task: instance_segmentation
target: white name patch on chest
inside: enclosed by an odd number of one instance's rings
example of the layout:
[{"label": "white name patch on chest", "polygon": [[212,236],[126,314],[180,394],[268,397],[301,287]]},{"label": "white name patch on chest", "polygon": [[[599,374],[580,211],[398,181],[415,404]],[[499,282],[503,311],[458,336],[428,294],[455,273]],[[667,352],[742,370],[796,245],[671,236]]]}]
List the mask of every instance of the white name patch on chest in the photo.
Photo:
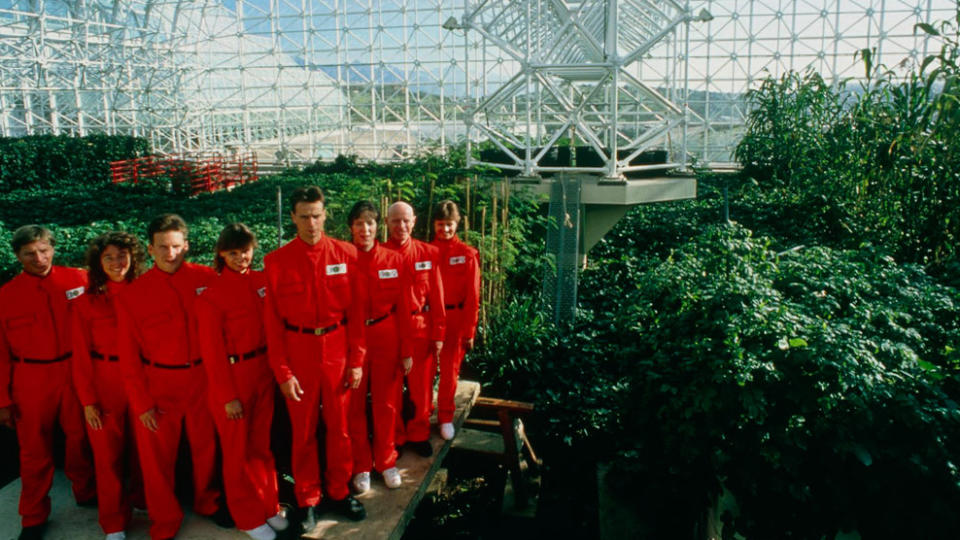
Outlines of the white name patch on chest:
[{"label": "white name patch on chest", "polygon": [[398,270],[394,269],[385,269],[378,272],[379,279],[393,279],[398,277]]},{"label": "white name patch on chest", "polygon": [[415,263],[415,271],[421,271],[428,270],[432,269],[432,261],[419,261]]},{"label": "white name patch on chest", "polygon": [[339,264],[327,265],[326,268],[326,275],[329,276],[345,274],[347,273],[347,266],[344,262]]},{"label": "white name patch on chest", "polygon": [[208,287],[203,286],[205,287],[200,287],[196,288],[196,295],[200,296],[199,295]]},{"label": "white name patch on chest", "polygon": [[449,258],[449,264],[452,265],[465,264],[466,262],[466,257],[464,256],[454,256]]},{"label": "white name patch on chest", "polygon": [[66,298],[68,301],[76,298],[84,294],[84,287],[77,287],[72,289],[65,291]]},{"label": "white name patch on chest", "polygon": [[259,297],[264,298],[266,294],[266,287],[262,287],[257,289],[257,293]]}]

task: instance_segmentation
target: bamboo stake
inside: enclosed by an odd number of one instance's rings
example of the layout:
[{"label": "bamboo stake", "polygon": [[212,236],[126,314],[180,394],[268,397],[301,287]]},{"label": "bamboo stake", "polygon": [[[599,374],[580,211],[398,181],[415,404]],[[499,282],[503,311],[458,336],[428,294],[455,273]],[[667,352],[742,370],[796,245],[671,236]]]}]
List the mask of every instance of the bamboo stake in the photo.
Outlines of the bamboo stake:
[{"label": "bamboo stake", "polygon": [[434,203],[434,199],[435,179],[431,179],[429,195],[428,199],[427,220],[427,224],[426,241],[429,242],[431,241],[431,236],[433,232],[433,227],[432,214]]},{"label": "bamboo stake", "polygon": [[[481,237],[480,245],[482,249],[486,245],[485,238],[486,238],[484,225],[486,214],[486,206],[481,209],[480,233]],[[481,260],[482,274],[491,275],[490,272],[489,262]],[[487,290],[490,288],[488,286],[486,290],[482,290],[480,294],[485,304],[488,300]],[[486,268],[482,267],[486,266]]]},{"label": "bamboo stake", "polygon": [[464,231],[465,233],[469,231],[469,228],[471,216],[471,212],[470,189],[471,185],[470,178],[468,177],[465,184],[465,214],[466,218],[464,224]]}]

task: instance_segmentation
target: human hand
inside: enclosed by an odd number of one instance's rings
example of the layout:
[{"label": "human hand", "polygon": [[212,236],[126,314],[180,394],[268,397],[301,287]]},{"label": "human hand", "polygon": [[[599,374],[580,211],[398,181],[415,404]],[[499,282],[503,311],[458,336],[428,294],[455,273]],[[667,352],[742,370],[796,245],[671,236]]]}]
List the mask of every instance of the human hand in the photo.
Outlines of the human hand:
[{"label": "human hand", "polygon": [[349,369],[349,379],[346,385],[353,389],[359,388],[363,375],[363,371],[361,367],[358,367]]},{"label": "human hand", "polygon": [[5,407],[0,407],[0,425],[5,426],[11,429],[15,429],[15,410],[13,405]]},{"label": "human hand", "polygon": [[225,404],[225,409],[227,418],[231,420],[237,420],[243,418],[243,410],[241,402],[237,399],[235,399]]},{"label": "human hand", "polygon": [[101,411],[97,405],[88,405],[84,407],[84,413],[87,424],[94,430],[101,430],[103,426],[101,416]]},{"label": "human hand", "polygon": [[141,422],[150,432],[156,432],[159,427],[159,417],[160,411],[154,407],[148,410],[139,416]]},{"label": "human hand", "polygon": [[474,347],[474,338],[471,338],[464,340],[464,345],[463,343],[465,353],[466,352],[470,352]]},{"label": "human hand", "polygon": [[413,365],[413,361],[412,357],[407,357],[402,359],[403,374],[408,375],[411,370]]},{"label": "human hand", "polygon": [[281,391],[286,398],[296,401],[301,401],[301,397],[304,393],[295,375],[280,385]]},{"label": "human hand", "polygon": [[439,359],[443,345],[443,341],[435,341],[434,344],[435,354],[438,359]]}]

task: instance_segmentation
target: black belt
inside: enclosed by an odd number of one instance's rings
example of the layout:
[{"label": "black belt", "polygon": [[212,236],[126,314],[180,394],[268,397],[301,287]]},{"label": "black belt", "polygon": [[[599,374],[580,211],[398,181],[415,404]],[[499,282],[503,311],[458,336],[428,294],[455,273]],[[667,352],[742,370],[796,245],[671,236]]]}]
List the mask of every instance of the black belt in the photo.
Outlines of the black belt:
[{"label": "black belt", "polygon": [[266,353],[266,346],[262,346],[258,348],[247,352],[242,354],[230,355],[227,356],[228,362],[232,365],[238,363],[242,361],[248,360],[263,354]]},{"label": "black belt", "polygon": [[425,304],[425,305],[420,308],[420,309],[415,310],[410,314],[412,315],[416,315],[422,313],[426,313],[430,311],[430,307],[429,304]]},{"label": "black belt", "polygon": [[284,321],[284,325],[287,330],[307,334],[318,336],[322,336],[337,329],[339,327],[346,324],[347,320],[348,319],[344,318],[342,320],[326,327],[317,328],[296,326]]},{"label": "black belt", "polygon": [[457,309],[461,309],[465,306],[463,301],[457,304],[447,304],[445,305],[445,309],[450,310]]},{"label": "black belt", "polygon": [[383,321],[396,311],[396,305],[394,305],[388,312],[383,315],[379,317],[365,320],[365,326],[372,326],[378,323]]},{"label": "black belt", "polygon": [[60,362],[66,360],[72,356],[72,352],[68,352],[52,359],[46,359],[24,358],[11,355],[11,361],[14,363],[23,362],[21,363],[40,364],[48,364]]},{"label": "black belt", "polygon": [[116,362],[120,359],[117,355],[104,355],[97,351],[90,351],[89,355],[91,359],[99,360],[103,361],[112,362]]},{"label": "black belt", "polygon": [[202,364],[202,358],[193,360],[189,362],[181,364],[164,364],[150,361],[146,358],[141,356],[142,363],[148,366],[164,369],[187,369]]}]

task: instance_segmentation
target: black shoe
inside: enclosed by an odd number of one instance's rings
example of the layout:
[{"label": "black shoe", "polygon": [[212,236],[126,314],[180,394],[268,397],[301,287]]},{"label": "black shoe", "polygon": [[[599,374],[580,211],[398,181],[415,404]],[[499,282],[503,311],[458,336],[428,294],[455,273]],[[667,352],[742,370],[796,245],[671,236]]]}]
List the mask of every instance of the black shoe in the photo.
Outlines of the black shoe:
[{"label": "black shoe", "polygon": [[17,540],[42,540],[46,527],[46,523],[37,525],[25,527],[24,526]]},{"label": "black shoe", "polygon": [[410,441],[406,444],[412,449],[419,455],[423,457],[431,457],[433,454],[433,450],[429,440],[423,441]]},{"label": "black shoe", "polygon": [[326,510],[347,518],[353,521],[360,521],[366,518],[366,511],[361,502],[349,494],[347,497],[341,500],[326,500]]},{"label": "black shoe", "polygon": [[228,509],[222,501],[216,512],[210,515],[206,516],[221,528],[235,528],[235,523],[230,514]]},{"label": "black shoe", "polygon": [[305,534],[311,533],[318,523],[318,518],[321,513],[318,505],[308,507],[300,507],[296,508],[290,517],[295,522],[299,522],[301,529],[301,531]]},{"label": "black shoe", "polygon": [[96,496],[94,496],[89,498],[82,501],[78,500],[76,502],[77,506],[85,508],[97,508],[98,504],[98,500]]}]

